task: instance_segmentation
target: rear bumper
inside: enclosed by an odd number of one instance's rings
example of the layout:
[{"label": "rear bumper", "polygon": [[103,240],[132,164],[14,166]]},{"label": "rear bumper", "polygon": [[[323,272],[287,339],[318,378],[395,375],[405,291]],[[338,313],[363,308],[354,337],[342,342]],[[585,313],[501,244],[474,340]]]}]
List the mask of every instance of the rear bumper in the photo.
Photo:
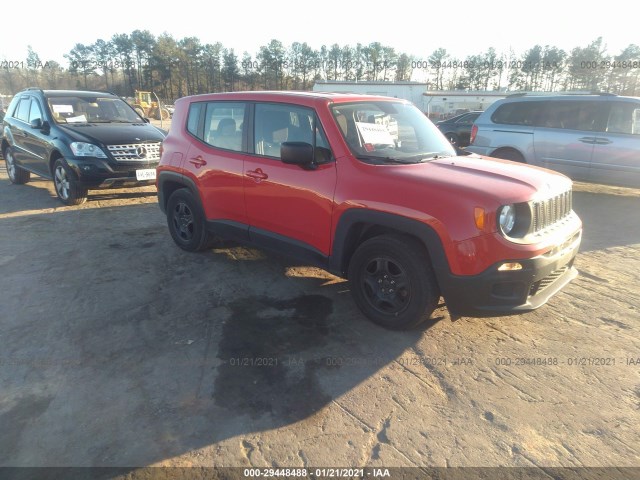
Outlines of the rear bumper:
[{"label": "rear bumper", "polygon": [[[581,231],[579,231],[561,245],[542,255],[528,259],[505,260],[495,264],[480,274],[472,276],[453,275],[448,272],[436,271],[441,290],[448,308],[452,315],[478,317],[497,316],[521,313],[539,308],[577,276],[578,272],[573,265],[578,252],[581,239]],[[506,262],[516,262],[523,266],[521,270],[499,271],[498,268]]]}]

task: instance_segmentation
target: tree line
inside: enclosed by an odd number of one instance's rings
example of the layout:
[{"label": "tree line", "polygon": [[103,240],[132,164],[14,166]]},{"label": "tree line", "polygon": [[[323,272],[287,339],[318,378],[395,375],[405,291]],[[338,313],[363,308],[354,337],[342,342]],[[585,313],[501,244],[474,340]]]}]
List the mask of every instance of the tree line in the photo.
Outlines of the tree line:
[{"label": "tree line", "polygon": [[603,39],[599,37],[585,47],[577,47],[568,52],[553,46],[535,45],[522,54],[497,52],[494,48],[462,59],[453,58],[444,48],[437,48],[426,58],[417,58],[377,42],[352,46],[335,44],[314,49],[306,43],[295,42],[288,46],[275,39],[260,47],[254,55],[244,52],[241,57],[221,43],[203,44],[197,37],[188,37],[178,40],[166,33],[156,37],[147,30],[136,30],[129,34],[114,34],[110,40],[98,39],[91,45],[77,44],[64,56],[69,65],[44,60],[29,46],[26,61],[0,61],[0,92],[12,94],[28,86],[55,89],[86,89],[109,90],[123,96],[131,96],[134,90],[150,90],[169,103],[182,96],[202,93],[247,90],[310,90],[315,81],[405,81],[416,80],[427,83],[430,90],[480,90],[565,91],[588,90],[640,96],[640,46],[631,44],[616,55],[607,54]]}]

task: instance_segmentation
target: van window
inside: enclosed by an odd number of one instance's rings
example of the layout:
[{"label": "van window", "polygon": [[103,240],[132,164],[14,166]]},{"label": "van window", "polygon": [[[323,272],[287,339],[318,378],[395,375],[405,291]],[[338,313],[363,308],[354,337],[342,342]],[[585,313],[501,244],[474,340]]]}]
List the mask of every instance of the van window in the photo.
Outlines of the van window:
[{"label": "van window", "polygon": [[623,102],[613,102],[607,123],[606,132],[611,133],[616,133],[640,135],[640,104],[627,103]]},{"label": "van window", "polygon": [[569,101],[555,100],[547,102],[540,119],[540,126],[550,128],[590,131],[596,130],[598,116],[603,106],[601,102],[583,101]]},{"label": "van window", "polygon": [[516,125],[526,125],[531,126],[536,125],[536,123],[539,113],[544,102],[538,101],[526,101],[524,102],[512,102],[506,103],[499,107],[493,114],[491,118],[494,123]]}]

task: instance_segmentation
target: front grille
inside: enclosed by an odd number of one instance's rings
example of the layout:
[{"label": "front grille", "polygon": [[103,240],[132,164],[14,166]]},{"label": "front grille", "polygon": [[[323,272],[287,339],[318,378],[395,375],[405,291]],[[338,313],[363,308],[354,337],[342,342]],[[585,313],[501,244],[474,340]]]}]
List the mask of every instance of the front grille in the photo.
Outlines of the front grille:
[{"label": "front grille", "polygon": [[541,201],[536,201],[532,203],[533,222],[533,233],[539,232],[561,221],[571,213],[572,209],[572,191],[569,190],[561,194]]},{"label": "front grille", "polygon": [[128,162],[141,162],[158,161],[160,158],[160,142],[154,143],[145,143],[121,145],[108,145],[107,147],[109,151],[117,161]]},{"label": "front grille", "polygon": [[544,278],[532,284],[529,293],[530,297],[539,293],[540,293],[554,282],[567,271],[570,267],[567,265],[551,273]]}]

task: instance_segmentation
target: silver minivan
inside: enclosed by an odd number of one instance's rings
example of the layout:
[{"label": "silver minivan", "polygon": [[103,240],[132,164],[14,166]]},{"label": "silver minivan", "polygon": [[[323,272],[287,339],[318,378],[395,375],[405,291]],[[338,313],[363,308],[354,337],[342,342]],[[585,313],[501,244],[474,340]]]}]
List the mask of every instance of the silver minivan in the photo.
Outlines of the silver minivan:
[{"label": "silver minivan", "polygon": [[472,153],[517,161],[552,169],[565,174],[575,180],[640,188],[640,98],[618,96],[610,94],[588,95],[557,95],[549,96],[516,94],[494,103],[475,121],[471,134],[471,144],[465,149]]}]

